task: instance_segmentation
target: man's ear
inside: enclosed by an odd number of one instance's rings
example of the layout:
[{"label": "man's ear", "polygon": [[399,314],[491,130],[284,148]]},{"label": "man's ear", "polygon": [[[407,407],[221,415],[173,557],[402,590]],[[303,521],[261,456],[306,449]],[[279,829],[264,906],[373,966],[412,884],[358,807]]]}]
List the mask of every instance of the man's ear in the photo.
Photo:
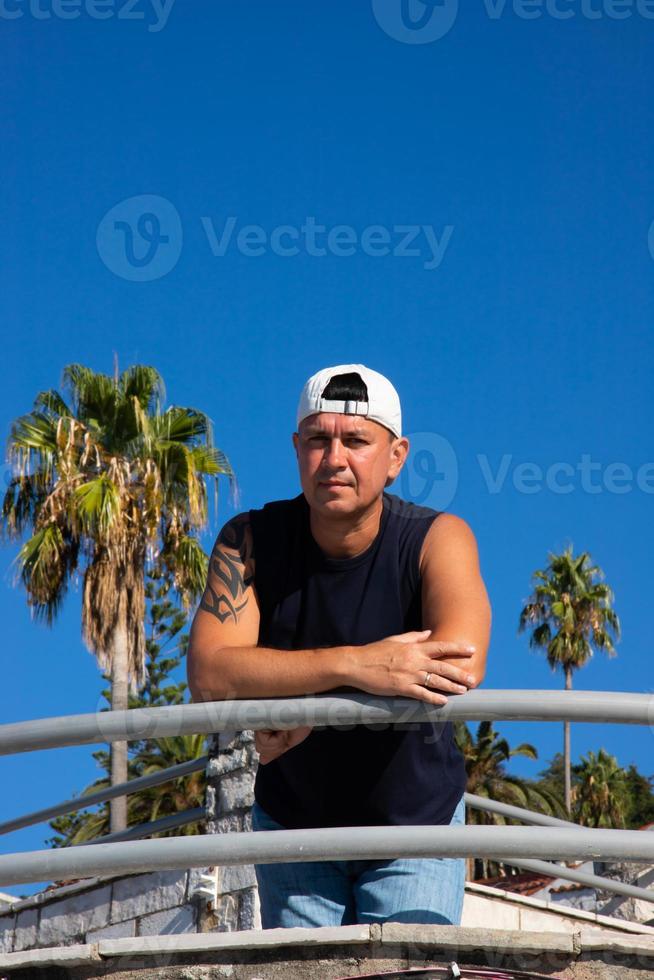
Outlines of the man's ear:
[{"label": "man's ear", "polygon": [[385,487],[391,486],[399,474],[406,460],[409,450],[409,441],[406,437],[402,437],[395,440],[391,448],[391,460],[388,475],[385,483]]},{"label": "man's ear", "polygon": [[409,441],[405,436],[397,439],[391,450],[392,461],[390,474],[395,478],[398,476],[408,456],[410,446]]},{"label": "man's ear", "polygon": [[298,449],[299,435],[296,431],[292,435],[292,440],[296,456],[298,455]]}]

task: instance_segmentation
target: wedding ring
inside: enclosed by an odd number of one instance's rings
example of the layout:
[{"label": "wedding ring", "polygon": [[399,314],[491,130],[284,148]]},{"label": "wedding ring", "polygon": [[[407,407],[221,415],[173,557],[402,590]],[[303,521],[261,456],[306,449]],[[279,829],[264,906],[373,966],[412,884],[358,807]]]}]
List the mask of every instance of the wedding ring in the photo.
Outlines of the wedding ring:
[{"label": "wedding ring", "polygon": [[429,685],[429,681],[433,673],[429,672],[425,672],[425,678],[423,686],[428,687]]}]

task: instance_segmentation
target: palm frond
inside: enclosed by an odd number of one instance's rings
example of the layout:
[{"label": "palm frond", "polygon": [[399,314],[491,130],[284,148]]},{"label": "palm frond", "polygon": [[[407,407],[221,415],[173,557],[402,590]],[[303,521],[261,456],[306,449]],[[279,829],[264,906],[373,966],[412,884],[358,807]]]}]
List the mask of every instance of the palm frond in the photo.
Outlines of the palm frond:
[{"label": "palm frond", "polygon": [[49,389],[38,393],[34,401],[34,409],[38,411],[42,409],[46,414],[55,419],[72,415],[71,411],[57,390]]},{"label": "palm frond", "polygon": [[529,743],[521,743],[518,747],[509,751],[509,756],[520,756],[534,759],[538,759],[538,753],[536,747]]},{"label": "palm frond", "polygon": [[121,502],[119,488],[104,474],[96,479],[87,482],[77,487],[74,492],[79,514],[85,534],[91,537],[97,535],[106,536],[110,529],[118,522],[121,512]]},{"label": "palm frond", "polygon": [[21,548],[16,560],[28,593],[28,602],[38,617],[43,619],[51,625],[63,601],[67,588],[67,574],[74,568],[76,560],[76,548],[65,540],[61,530],[56,524],[49,524],[36,532]]},{"label": "palm frond", "polygon": [[70,364],[63,369],[63,387],[72,394],[75,415],[84,423],[97,430],[112,430],[118,401],[118,395],[114,380],[108,375],[93,371],[79,364]]},{"label": "palm frond", "polygon": [[34,522],[40,505],[44,498],[44,494],[39,488],[37,481],[27,476],[19,476],[11,479],[3,499],[1,525],[3,536],[9,539],[20,537],[28,525]]},{"label": "palm frond", "polygon": [[134,365],[125,370],[121,375],[119,381],[119,386],[124,399],[129,400],[136,398],[144,412],[151,410],[156,413],[159,405],[165,401],[165,388],[163,379],[158,371],[154,367],[146,365]]},{"label": "palm frond", "polygon": [[17,458],[23,450],[51,457],[57,451],[57,425],[50,417],[43,413],[36,411],[20,417],[13,422],[11,426],[9,440],[9,452],[10,458]]},{"label": "palm frond", "polygon": [[175,406],[171,406],[163,413],[154,417],[153,428],[158,438],[164,441],[186,443],[194,443],[199,439],[205,438],[207,445],[212,445],[210,420],[206,414],[196,409]]},{"label": "palm frond", "polygon": [[208,556],[197,539],[186,534],[176,541],[174,549],[164,550],[163,558],[173,574],[176,589],[186,608],[201,596],[205,586],[208,568]]},{"label": "palm frond", "polygon": [[212,476],[220,474],[226,475],[233,479],[234,473],[231,465],[227,457],[222,451],[215,447],[209,447],[204,446],[195,446],[191,449],[190,454],[194,464],[196,472]]}]

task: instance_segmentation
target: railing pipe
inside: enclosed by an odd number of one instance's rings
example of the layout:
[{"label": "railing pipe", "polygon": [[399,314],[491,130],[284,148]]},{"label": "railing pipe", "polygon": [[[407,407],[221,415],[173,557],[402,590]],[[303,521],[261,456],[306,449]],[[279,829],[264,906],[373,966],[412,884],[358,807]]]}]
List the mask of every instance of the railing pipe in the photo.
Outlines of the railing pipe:
[{"label": "railing pipe", "polygon": [[89,841],[74,845],[75,847],[87,846],[133,840],[139,840],[161,832],[177,828],[206,818],[206,812],[204,807],[190,809],[147,823],[132,826],[125,830],[102,836]]},{"label": "railing pipe", "polygon": [[89,808],[117,797],[128,795],[176,779],[205,768],[208,760],[207,755],[187,762],[101,790],[65,801],[61,803],[0,823],[0,835],[51,819],[60,815]]},{"label": "railing pipe", "polygon": [[[61,803],[0,823],[0,836],[56,817],[68,813],[86,809],[120,796],[127,795],[177,779],[207,767],[208,755],[187,762],[92,793],[70,799]],[[580,825],[522,808],[466,793],[465,798],[466,805],[489,812],[493,812],[511,818],[520,820],[524,823],[538,825],[571,827]]]},{"label": "railing pipe", "polygon": [[526,824],[555,827],[586,829],[579,824],[526,809],[486,798],[474,794],[464,793],[464,800],[467,806],[484,811],[490,812],[521,821]]},{"label": "railing pipe", "polygon": [[593,888],[611,892],[651,903],[654,903],[654,891],[646,888],[570,868],[545,861],[525,859],[507,859],[503,863],[537,873],[566,880]]},{"label": "railing pipe", "polygon": [[[506,859],[503,863],[526,870],[562,879],[645,901],[654,903],[654,891],[644,888],[548,862],[525,859]],[[464,799],[467,806],[511,818],[520,820],[524,823],[550,827],[570,828],[585,832],[588,828],[574,823],[519,807],[492,800],[465,792]]]},{"label": "railing pipe", "polygon": [[172,838],[91,845],[0,856],[0,886],[62,878],[218,865],[336,860],[384,859],[389,856],[415,858],[442,856],[464,857],[471,855],[499,860],[527,859],[626,860],[636,863],[654,863],[654,835],[635,831],[587,829],[582,835],[577,829],[517,827],[386,826],[276,831]]},{"label": "railing pipe", "polygon": [[[522,859],[504,860],[505,864],[541,874],[608,891],[621,895],[654,903],[654,891],[574,869],[551,862]],[[122,832],[111,834],[86,843],[91,844],[110,843],[126,840],[142,839],[158,832],[171,829],[204,819],[206,815],[203,808],[195,808],[151,823],[139,825]],[[518,811],[530,817],[539,817],[540,815],[515,807],[507,807],[513,811]],[[493,804],[496,801],[487,801],[466,793],[466,802],[470,805],[475,806],[467,798]],[[566,825],[566,821],[558,821],[559,824]],[[573,823],[566,826],[579,827]]]},{"label": "railing pipe", "polygon": [[654,696],[645,693],[509,690],[468,692],[451,698],[446,705],[436,706],[414,699],[382,698],[364,694],[324,695],[318,697],[223,701],[49,718],[0,726],[0,755],[73,745],[159,738],[187,734],[266,729],[291,729],[301,725],[347,727],[354,725],[430,722],[435,724],[455,720],[522,720],[591,722],[654,725]]}]

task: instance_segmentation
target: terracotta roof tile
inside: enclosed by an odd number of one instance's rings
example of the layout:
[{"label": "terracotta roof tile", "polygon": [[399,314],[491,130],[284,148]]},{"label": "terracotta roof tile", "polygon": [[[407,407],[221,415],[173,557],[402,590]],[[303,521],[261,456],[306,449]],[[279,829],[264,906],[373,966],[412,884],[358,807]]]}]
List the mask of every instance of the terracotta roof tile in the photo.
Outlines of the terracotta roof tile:
[{"label": "terracotta roof tile", "polygon": [[547,876],[530,873],[522,873],[508,877],[503,876],[477,879],[475,883],[489,886],[504,890],[509,892],[528,896],[536,893],[555,879],[551,876]]}]

